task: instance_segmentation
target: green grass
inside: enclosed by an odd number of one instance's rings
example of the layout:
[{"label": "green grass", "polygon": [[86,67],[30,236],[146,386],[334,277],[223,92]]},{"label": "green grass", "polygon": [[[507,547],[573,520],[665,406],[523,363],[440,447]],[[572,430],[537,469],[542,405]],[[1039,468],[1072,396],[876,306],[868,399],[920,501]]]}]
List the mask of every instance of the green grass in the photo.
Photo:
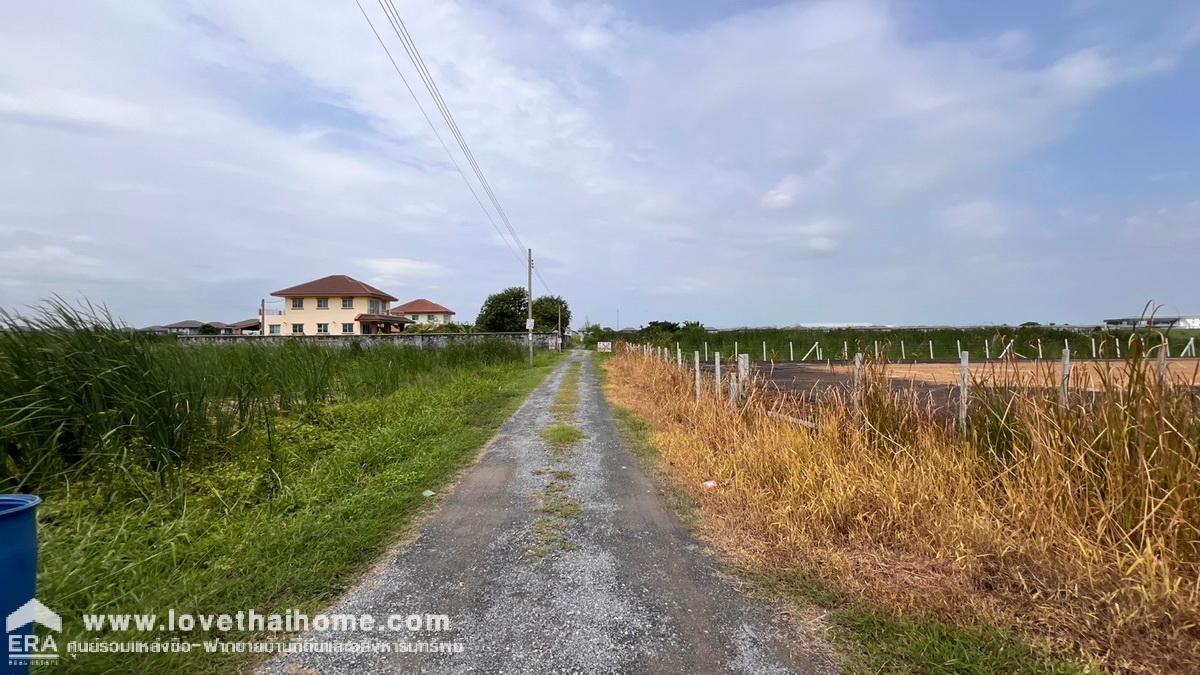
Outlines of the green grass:
[{"label": "green grass", "polygon": [[22,318],[0,311],[0,489],[33,491],[60,479],[97,471],[155,472],[162,481],[175,480],[168,474],[184,466],[218,460],[259,448],[258,437],[274,435],[274,425],[284,415],[317,415],[321,406],[385,396],[423,374],[442,369],[519,362],[522,353],[517,345],[495,342],[453,346],[434,352],[391,346],[334,348],[298,341],[278,346],[245,343],[234,345],[188,345],[127,330],[95,307],[76,308],[56,300]]},{"label": "green grass", "polygon": [[[401,537],[417,515],[432,502],[421,494],[428,488],[438,492],[457,471],[471,464],[479,449],[560,357],[543,353],[535,370],[515,362],[438,368],[406,379],[389,395],[317,407],[300,414],[279,416],[274,423],[270,448],[264,431],[245,441],[245,450],[164,474],[136,464],[121,465],[45,485],[40,516],[41,541],[39,598],[64,617],[63,640],[79,638],[81,613],[183,612],[220,613],[251,609],[263,613],[294,608],[312,613],[326,606],[390,545]],[[61,665],[76,672],[130,672],[150,668],[157,672],[223,672],[251,667],[245,656],[194,653],[157,655],[86,655]],[[139,639],[139,633],[109,635],[113,639]]]},{"label": "green grass", "polygon": [[[767,328],[708,332],[702,329],[683,329],[673,333],[661,330],[647,330],[612,332],[599,336],[599,340],[624,341],[670,347],[672,354],[677,343],[683,349],[685,361],[690,363],[693,351],[704,353],[707,343],[709,359],[718,351],[724,359],[732,355],[736,343],[738,352],[748,354],[752,360],[762,360],[762,343],[766,343],[768,360],[787,361],[792,355],[800,361],[818,341],[826,359],[841,360],[844,348],[852,356],[856,351],[872,356],[877,342],[881,355],[892,361],[902,359],[929,360],[929,344],[932,340],[934,357],[940,360],[957,359],[957,347],[969,352],[973,361],[982,360],[987,352],[996,359],[1011,339],[1015,352],[1027,358],[1036,358],[1038,343],[1041,339],[1043,359],[1060,359],[1064,348],[1064,340],[1068,340],[1073,359],[1091,358],[1094,338],[1100,356],[1115,357],[1117,340],[1124,355],[1132,329],[1107,332],[1097,329],[1070,329],[1053,326],[996,326],[983,328],[894,328],[878,329],[856,328]],[[1191,337],[1200,343],[1200,330],[1180,330],[1165,332],[1172,356],[1178,355]],[[807,357],[815,361],[815,351]]]},{"label": "green grass", "polygon": [[544,427],[540,432],[541,437],[556,451],[564,450],[580,440],[583,436],[582,432],[573,426],[562,422],[558,422]]},{"label": "green grass", "polygon": [[[960,627],[922,617],[901,617],[882,608],[851,600],[837,589],[823,582],[789,571],[731,566],[730,571],[750,584],[758,593],[769,597],[796,600],[828,610],[825,619],[832,641],[841,658],[843,672],[851,674],[900,673],[1010,673],[1051,674],[1088,672],[1077,665],[1048,656],[993,628],[983,627]],[[658,476],[658,483],[664,487],[669,505],[690,528],[699,526],[700,515],[692,498],[657,467],[658,453],[651,441],[647,425],[630,411],[610,403],[613,418],[627,448]],[[600,379],[604,380],[607,374],[600,368]]]},{"label": "green grass", "polygon": [[842,671],[849,674],[900,673],[984,673],[1064,674],[1092,672],[1076,664],[1050,656],[994,628],[983,626],[962,627],[925,617],[907,617],[851,599],[826,583],[789,570],[774,570],[734,567],[730,571],[748,582],[759,594],[796,600],[827,610],[825,621],[829,628],[829,635],[842,658]]}]

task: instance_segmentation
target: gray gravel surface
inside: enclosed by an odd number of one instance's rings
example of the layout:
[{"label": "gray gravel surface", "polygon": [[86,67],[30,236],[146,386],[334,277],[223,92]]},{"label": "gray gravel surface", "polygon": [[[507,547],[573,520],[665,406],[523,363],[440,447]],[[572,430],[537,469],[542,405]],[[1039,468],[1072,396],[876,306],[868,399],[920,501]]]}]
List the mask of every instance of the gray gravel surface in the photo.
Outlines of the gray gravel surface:
[{"label": "gray gravel surface", "polygon": [[[434,632],[365,632],[308,634],[316,640],[343,643],[389,643],[391,651],[293,654],[269,662],[261,670],[268,673],[448,672],[457,673],[745,673],[832,672],[836,669],[821,646],[775,609],[745,597],[717,571],[715,560],[692,538],[621,443],[603,399],[589,353],[575,352],[530,396],[410,544],[394,552],[328,612],[372,615],[378,620],[387,615],[436,614],[449,616],[450,630]],[[568,417],[552,413],[553,398],[570,363],[582,363],[577,411]],[[575,425],[585,436],[568,450],[556,452],[541,439],[538,430],[559,420]],[[458,653],[397,653],[395,642],[461,644]],[[547,494],[560,508],[547,509]]]}]

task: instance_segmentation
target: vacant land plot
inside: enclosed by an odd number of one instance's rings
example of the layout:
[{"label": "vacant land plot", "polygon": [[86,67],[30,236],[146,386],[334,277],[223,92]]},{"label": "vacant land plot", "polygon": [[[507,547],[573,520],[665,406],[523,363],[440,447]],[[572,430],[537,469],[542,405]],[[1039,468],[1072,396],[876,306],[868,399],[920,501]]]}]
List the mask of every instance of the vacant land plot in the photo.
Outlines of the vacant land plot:
[{"label": "vacant land plot", "polygon": [[[1200,664],[1200,474],[1200,400],[1191,387],[1157,384],[1155,361],[1131,359],[1122,366],[1128,383],[1089,396],[1073,390],[1063,399],[1053,378],[1027,387],[974,387],[964,430],[955,419],[891,394],[901,380],[883,381],[879,367],[869,366],[857,396],[811,396],[793,409],[793,398],[753,386],[732,403],[725,388],[703,381],[698,402],[693,373],[653,354],[631,349],[608,361],[612,399],[644,420],[667,469],[695,501],[716,543],[745,559],[747,566],[813,595],[833,594],[920,621],[930,617],[961,626],[994,626],[1066,656],[1124,672],[1197,672]],[[940,664],[898,669],[908,672],[977,672],[1060,671],[1054,664],[975,667],[951,653],[932,630],[916,638],[920,652],[945,654]],[[846,385],[845,371],[813,368],[814,379]],[[867,643],[886,641],[894,629],[871,629]],[[896,670],[886,661],[877,670]]]}]

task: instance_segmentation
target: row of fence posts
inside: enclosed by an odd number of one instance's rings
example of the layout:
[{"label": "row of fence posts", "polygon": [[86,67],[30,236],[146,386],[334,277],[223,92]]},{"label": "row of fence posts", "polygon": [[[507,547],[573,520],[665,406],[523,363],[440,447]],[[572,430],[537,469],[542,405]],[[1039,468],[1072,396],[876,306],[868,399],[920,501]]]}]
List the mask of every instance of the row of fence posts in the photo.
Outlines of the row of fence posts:
[{"label": "row of fence posts", "polygon": [[[960,374],[958,389],[958,423],[961,430],[966,431],[970,394],[969,351],[959,350]],[[749,386],[750,376],[749,354],[735,353],[736,370],[728,375],[728,397],[735,404]],[[1058,396],[1061,405],[1069,404],[1069,393],[1072,365],[1069,345],[1064,339],[1064,350],[1061,356],[1061,372]],[[855,408],[859,407],[864,385],[864,355],[860,352],[855,352],[853,362],[852,387],[852,402]],[[702,368],[701,351],[695,350],[693,356],[695,400],[698,404],[702,395]],[[1157,352],[1156,367],[1156,379],[1160,386],[1166,383],[1168,372],[1167,367],[1168,349],[1164,347]],[[669,348],[645,344],[638,347],[644,355],[657,357],[665,362],[670,362]],[[718,396],[722,396],[721,352],[713,352],[714,390]],[[680,343],[675,344],[675,361],[677,369],[684,370],[683,352]],[[1194,338],[1191,338],[1180,356],[1190,354],[1194,356]],[[707,360],[707,343],[705,343],[705,360]],[[1039,354],[1042,349],[1039,341]],[[764,343],[764,358],[766,348]]]},{"label": "row of fence posts", "polygon": [[[822,361],[826,359],[823,347],[818,340],[801,356],[800,361],[808,361],[810,356],[815,356],[815,361]],[[1196,357],[1196,337],[1190,337],[1177,357]],[[1090,340],[1091,354],[1093,359],[1103,357],[1104,344],[1099,344],[1093,336]],[[1016,353],[1014,349],[1015,341],[1010,339],[1003,347],[997,358],[1003,358]],[[1163,339],[1160,350],[1167,358],[1171,357],[1171,346],[1169,340]],[[1037,360],[1044,360],[1043,342],[1040,338],[1036,340]],[[901,361],[908,360],[907,346],[902,339],[899,343]],[[983,346],[985,359],[992,359],[991,341],[984,341]],[[936,360],[933,340],[929,340],[927,344],[930,361]],[[762,361],[770,361],[767,342],[762,341]],[[796,361],[794,342],[788,341],[789,361]],[[878,360],[881,354],[879,341],[873,341],[873,357]],[[1070,358],[1071,350],[1069,339],[1064,339],[1062,353]],[[1116,358],[1121,358],[1121,349],[1119,339],[1112,342]],[[709,344],[706,340],[703,344],[703,358],[706,363],[709,358]],[[842,360],[849,361],[848,342],[843,342]],[[960,340],[956,340],[956,354],[960,354],[964,351]],[[733,353],[738,354],[739,343],[735,341]]]}]

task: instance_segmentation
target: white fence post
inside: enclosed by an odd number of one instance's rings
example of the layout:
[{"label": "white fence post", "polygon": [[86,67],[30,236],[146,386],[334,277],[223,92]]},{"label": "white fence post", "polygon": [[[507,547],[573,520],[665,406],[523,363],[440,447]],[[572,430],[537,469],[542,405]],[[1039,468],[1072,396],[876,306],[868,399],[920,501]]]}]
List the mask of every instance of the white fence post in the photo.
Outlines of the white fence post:
[{"label": "white fence post", "polygon": [[1068,398],[1070,374],[1071,370],[1070,354],[1069,350],[1063,351],[1062,360],[1061,385],[1060,392],[1060,403],[1065,405]]},{"label": "white fence post", "polygon": [[906,360],[906,349],[905,344],[903,340],[900,341],[901,353],[901,361]]},{"label": "white fence post", "polygon": [[1041,360],[1043,359],[1042,340],[1039,338],[1037,339],[1038,359]]},{"label": "white fence post", "polygon": [[766,342],[764,341],[762,342],[762,346],[763,362],[767,361],[767,353]]},{"label": "white fence post", "polygon": [[720,363],[720,352],[714,352],[714,376],[715,388],[718,399],[721,395],[721,386]]},{"label": "white fence post", "polygon": [[961,354],[962,351],[961,346],[961,341],[956,339],[956,353]]},{"label": "white fence post", "polygon": [[733,353],[733,357],[736,359],[737,354],[739,353],[738,348],[738,342],[736,341],[734,342]]},{"label": "white fence post", "polygon": [[1114,341],[1116,356],[1117,359],[1121,358],[1120,347],[1120,340],[1118,336],[1114,336]]},{"label": "white fence post", "polygon": [[959,420],[960,428],[965,434],[966,428],[969,391],[969,353],[963,350],[960,354],[959,412]]},{"label": "white fence post", "polygon": [[932,340],[930,340],[929,343],[929,357],[931,361],[934,360],[934,349]]},{"label": "white fence post", "polygon": [[682,352],[679,343],[677,343],[676,354],[677,368],[682,369]]},{"label": "white fence post", "polygon": [[701,398],[701,366],[700,353],[697,349],[694,353],[695,377],[695,390],[696,402],[699,403]]},{"label": "white fence post", "polygon": [[793,361],[795,360],[794,355],[794,349],[793,342],[789,340],[789,361]]},{"label": "white fence post", "polygon": [[874,356],[875,360],[879,360],[879,349],[878,340],[874,341]]},{"label": "white fence post", "polygon": [[985,359],[989,359],[990,361],[990,340],[986,341],[985,342]]},{"label": "white fence post", "polygon": [[737,357],[738,380],[741,389],[748,389],[750,378],[750,359],[748,354],[742,354]]},{"label": "white fence post", "polygon": [[861,396],[862,382],[862,376],[863,356],[861,352],[855,354],[854,360],[853,381],[853,396],[855,406],[859,405]]},{"label": "white fence post", "polygon": [[848,347],[848,341],[844,341],[843,346],[843,360],[849,360]]},{"label": "white fence post", "polygon": [[1093,359],[1097,358],[1097,349],[1095,337],[1091,337],[1091,345],[1092,357]]}]

